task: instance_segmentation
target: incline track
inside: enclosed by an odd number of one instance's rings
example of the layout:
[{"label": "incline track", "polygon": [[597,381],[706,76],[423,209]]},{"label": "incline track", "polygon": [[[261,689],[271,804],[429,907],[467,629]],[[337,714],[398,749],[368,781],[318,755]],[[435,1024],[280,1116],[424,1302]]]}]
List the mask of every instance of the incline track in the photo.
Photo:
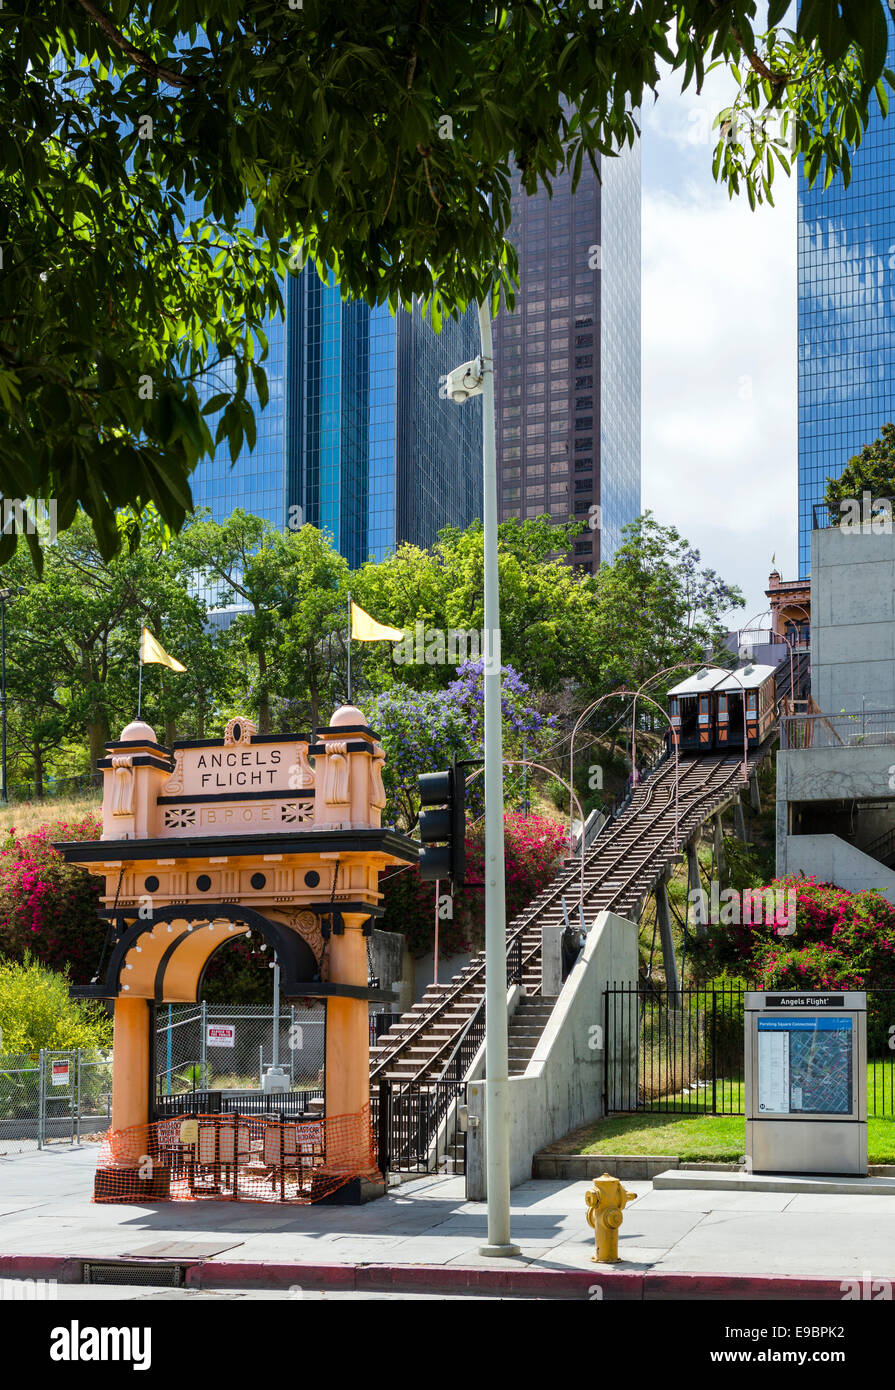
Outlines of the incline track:
[{"label": "incline track", "polygon": [[[573,924],[579,924],[578,904],[582,901],[586,925],[590,926],[599,912],[609,910],[637,920],[641,904],[675,855],[675,814],[674,761],[668,757],[636,791],[624,813],[606,826],[585,855],[583,881],[580,858],[567,863],[557,876],[507,928],[507,943],[521,953],[521,980],[527,995],[540,994],[542,928],[564,925],[563,899]],[[485,957],[483,951],[450,981],[429,987],[422,998],[371,1049],[371,1078],[402,1084],[439,1079],[462,1033],[481,1003],[485,992]],[[716,754],[680,760],[678,795],[679,852],[705,820],[729,801],[743,786],[741,756]],[[767,751],[766,745],[748,756],[750,775]]]}]

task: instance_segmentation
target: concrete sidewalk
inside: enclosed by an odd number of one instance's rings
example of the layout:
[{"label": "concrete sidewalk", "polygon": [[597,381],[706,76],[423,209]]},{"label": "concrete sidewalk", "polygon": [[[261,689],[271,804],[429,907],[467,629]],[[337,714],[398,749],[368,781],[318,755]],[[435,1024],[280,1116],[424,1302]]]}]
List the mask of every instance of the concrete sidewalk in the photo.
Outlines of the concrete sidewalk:
[{"label": "concrete sidewalk", "polygon": [[620,1235],[620,1265],[593,1265],[593,1237],[584,1217],[586,1182],[530,1181],[512,1190],[512,1234],[522,1253],[513,1260],[485,1260],[477,1253],[486,1236],[485,1205],[465,1202],[462,1178],[421,1178],[393,1190],[388,1197],[362,1207],[308,1206],[203,1201],[122,1206],[90,1202],[97,1150],[96,1145],[0,1159],[0,1277],[43,1277],[79,1283],[82,1260],[144,1260],[165,1241],[194,1248],[172,1257],[189,1266],[187,1283],[204,1287],[401,1287],[545,1292],[568,1297],[843,1297],[841,1282],[848,1279],[895,1279],[895,1196],[688,1190],[655,1191],[647,1181],[626,1183],[639,1199],[627,1207]]}]

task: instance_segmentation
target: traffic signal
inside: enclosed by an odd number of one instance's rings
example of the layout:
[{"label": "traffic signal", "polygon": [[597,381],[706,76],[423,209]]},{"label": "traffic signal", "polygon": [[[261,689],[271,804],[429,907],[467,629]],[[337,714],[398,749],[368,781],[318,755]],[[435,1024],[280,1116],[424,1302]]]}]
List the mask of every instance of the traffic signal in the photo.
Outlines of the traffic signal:
[{"label": "traffic signal", "polygon": [[421,807],[430,809],[421,810],[419,819],[421,848],[419,860],[420,877],[425,881],[445,880],[450,878],[455,887],[463,883],[465,878],[465,780],[462,768],[455,759],[450,770],[419,775],[419,790]]}]

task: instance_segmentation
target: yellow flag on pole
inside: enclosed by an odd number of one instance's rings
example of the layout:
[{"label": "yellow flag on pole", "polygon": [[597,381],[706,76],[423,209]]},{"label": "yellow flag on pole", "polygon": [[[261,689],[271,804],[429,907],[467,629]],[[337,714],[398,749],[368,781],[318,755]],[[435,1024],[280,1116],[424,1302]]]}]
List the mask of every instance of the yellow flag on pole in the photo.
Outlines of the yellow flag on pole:
[{"label": "yellow flag on pole", "polygon": [[161,664],[176,672],[185,672],[186,668],[178,661],[167,653],[160,643],[153,636],[146,627],[142,627],[141,664]]},{"label": "yellow flag on pole", "polygon": [[388,640],[393,641],[402,640],[405,635],[403,631],[377,622],[351,599],[351,636],[353,640],[367,641]]}]

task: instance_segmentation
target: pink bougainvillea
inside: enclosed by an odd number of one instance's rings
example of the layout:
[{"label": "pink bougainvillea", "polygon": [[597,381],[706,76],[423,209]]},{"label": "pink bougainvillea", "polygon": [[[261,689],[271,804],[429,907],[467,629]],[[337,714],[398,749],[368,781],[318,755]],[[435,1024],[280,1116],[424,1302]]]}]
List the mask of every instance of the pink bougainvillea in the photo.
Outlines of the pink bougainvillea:
[{"label": "pink bougainvillea", "polygon": [[[567,826],[550,818],[512,813],[504,816],[506,869],[506,914],[508,923],[554,878],[567,844]],[[378,925],[382,928],[404,933],[412,953],[422,954],[431,949],[434,940],[435,884],[421,880],[415,866],[404,870],[386,869],[379,880],[386,912]],[[484,895],[481,888],[472,885],[482,883],[484,876],[484,837],[481,831],[467,838],[466,851],[468,885],[459,890],[453,903],[453,917],[439,921],[439,949],[446,956],[466,952],[481,943],[484,926]]]},{"label": "pink bougainvillea", "polygon": [[21,962],[27,952],[44,965],[61,972],[67,965],[73,983],[88,983],[96,969],[106,928],[97,915],[101,880],[86,871],[66,863],[54,843],[98,838],[101,832],[100,814],[92,812],[74,820],[50,822],[21,835],[12,826],[0,840],[0,955]]},{"label": "pink bougainvillea", "polygon": [[[758,988],[842,989],[895,988],[895,909],[883,895],[872,891],[852,892],[808,878],[790,877],[773,881],[769,886],[779,891],[780,901],[795,893],[795,932],[789,932],[790,923],[773,924],[712,925],[705,966],[710,974],[722,967],[733,966],[751,978]],[[697,945],[698,953],[707,950]]]}]

